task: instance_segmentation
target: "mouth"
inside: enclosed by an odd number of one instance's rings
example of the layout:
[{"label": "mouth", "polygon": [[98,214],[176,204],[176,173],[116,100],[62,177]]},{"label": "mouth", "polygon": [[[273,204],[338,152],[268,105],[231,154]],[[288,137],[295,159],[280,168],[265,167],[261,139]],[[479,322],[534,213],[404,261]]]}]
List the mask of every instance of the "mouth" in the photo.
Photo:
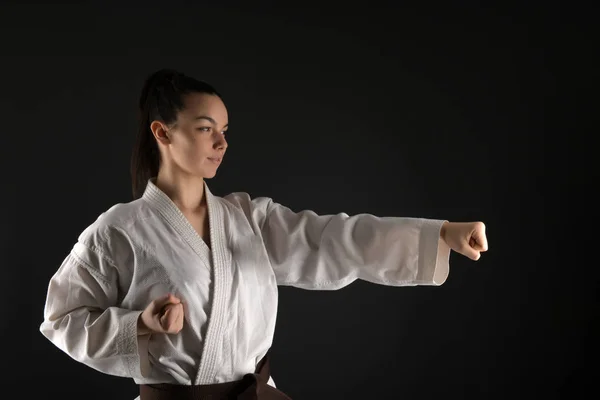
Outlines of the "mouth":
[{"label": "mouth", "polygon": [[218,158],[208,157],[209,160],[214,163],[219,164],[221,163],[222,159],[223,158]]}]

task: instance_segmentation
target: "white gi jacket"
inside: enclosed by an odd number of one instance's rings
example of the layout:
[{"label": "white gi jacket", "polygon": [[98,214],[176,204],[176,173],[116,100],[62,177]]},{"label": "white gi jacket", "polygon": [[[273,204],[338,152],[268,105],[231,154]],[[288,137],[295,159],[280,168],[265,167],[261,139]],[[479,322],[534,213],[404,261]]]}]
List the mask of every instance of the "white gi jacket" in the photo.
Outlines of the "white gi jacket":
[{"label": "white gi jacket", "polygon": [[[150,383],[211,384],[241,379],[245,374],[254,372],[257,363],[272,345],[278,304],[277,284],[313,290],[337,290],[358,279],[391,286],[441,285],[448,277],[450,248],[440,238],[441,220],[414,218],[378,217],[368,214],[318,215],[311,211],[295,212],[269,198],[251,198],[247,193],[233,193],[224,197],[213,196],[205,183],[211,238],[210,249],[167,195],[156,186],[154,178],[149,180],[143,196],[135,201],[114,205],[83,231],[71,250],[49,282],[41,333],[55,345],[75,360],[106,374],[133,378],[137,384]],[[183,300],[185,319],[182,331],[174,335],[162,334],[137,336],[137,320],[142,311],[153,299],[171,292]]]}]

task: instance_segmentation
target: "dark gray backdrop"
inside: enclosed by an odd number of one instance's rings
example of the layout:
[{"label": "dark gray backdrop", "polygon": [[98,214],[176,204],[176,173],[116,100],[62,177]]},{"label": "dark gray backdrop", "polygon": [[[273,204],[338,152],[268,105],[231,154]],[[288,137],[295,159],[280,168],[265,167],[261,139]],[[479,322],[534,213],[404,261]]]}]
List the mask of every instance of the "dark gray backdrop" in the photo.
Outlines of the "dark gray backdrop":
[{"label": "dark gray backdrop", "polygon": [[591,379],[592,325],[598,298],[577,286],[580,267],[560,262],[545,237],[546,174],[550,168],[544,153],[544,105],[557,86],[547,56],[554,42],[558,10],[549,5],[538,8],[493,6],[398,8],[372,2],[334,7],[291,3],[277,7],[196,2],[192,5],[165,1],[133,6],[86,3],[66,5],[2,5],[2,134],[5,145],[1,147],[3,168],[2,290],[6,297],[2,330],[4,381],[41,389],[62,399],[128,399],[137,395],[133,381],[103,375],[69,359],[39,334],[47,284],[83,228],[114,203],[130,201],[129,156],[136,126],[135,107],[143,79],[156,68],[173,67],[214,84],[223,94],[230,113],[229,152],[216,178],[208,183],[217,195],[239,190],[270,197],[296,210],[308,208],[320,213],[370,213],[381,216],[414,216],[486,222],[490,249],[477,263],[452,253],[450,277],[442,287],[393,288],[358,282],[334,293],[281,288],[279,317],[273,352],[273,375],[278,385],[295,399],[442,399],[569,398],[584,389]]}]

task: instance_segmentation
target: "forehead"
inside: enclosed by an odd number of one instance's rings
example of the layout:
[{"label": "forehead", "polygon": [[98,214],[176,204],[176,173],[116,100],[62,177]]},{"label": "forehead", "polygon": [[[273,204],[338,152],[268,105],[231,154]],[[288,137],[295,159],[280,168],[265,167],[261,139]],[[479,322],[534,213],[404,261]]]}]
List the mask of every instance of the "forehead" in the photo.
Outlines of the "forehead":
[{"label": "forehead", "polygon": [[188,118],[194,118],[200,116],[207,116],[212,118],[219,123],[226,124],[228,119],[227,110],[222,100],[218,96],[204,93],[193,93],[185,96],[184,99],[185,108],[181,112],[182,116]]}]

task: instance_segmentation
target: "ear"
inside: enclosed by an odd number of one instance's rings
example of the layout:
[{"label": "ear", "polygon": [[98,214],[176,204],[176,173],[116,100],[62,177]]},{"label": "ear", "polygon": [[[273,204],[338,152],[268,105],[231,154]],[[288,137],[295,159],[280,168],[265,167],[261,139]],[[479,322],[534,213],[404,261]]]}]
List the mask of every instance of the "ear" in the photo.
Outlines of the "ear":
[{"label": "ear", "polygon": [[153,134],[157,141],[163,144],[168,144],[170,143],[170,139],[168,136],[168,131],[164,123],[156,120],[151,123],[150,128]]}]

